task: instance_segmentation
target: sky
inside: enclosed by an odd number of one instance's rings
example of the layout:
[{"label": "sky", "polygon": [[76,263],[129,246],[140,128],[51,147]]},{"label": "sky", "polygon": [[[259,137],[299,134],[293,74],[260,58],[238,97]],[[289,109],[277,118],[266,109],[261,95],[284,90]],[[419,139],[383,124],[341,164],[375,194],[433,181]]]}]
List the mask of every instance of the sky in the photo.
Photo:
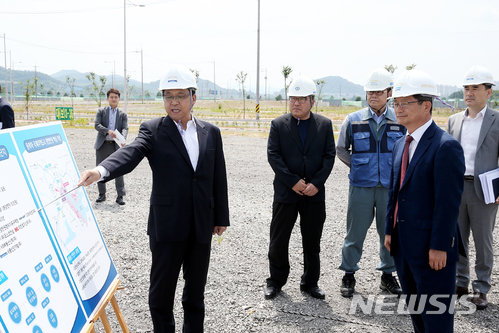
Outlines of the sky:
[{"label": "sky", "polygon": [[[111,75],[114,67],[117,74],[124,75],[124,5],[126,1],[126,62],[127,74],[137,81],[141,80],[141,48],[143,53],[143,69],[144,83],[158,80],[171,64],[177,63],[199,71],[201,78],[213,81],[223,87],[238,89],[236,77],[241,70],[247,73],[246,89],[256,90],[257,62],[258,0],[104,0],[0,0],[0,36],[5,35],[8,69],[12,61],[15,70],[36,70],[50,75],[62,70],[74,69],[80,72],[92,71],[100,75]],[[260,0],[260,95],[265,91],[266,77],[269,92],[283,88],[284,80],[281,72],[284,65],[292,68],[291,79],[303,74],[313,79],[329,76],[340,76],[352,82],[363,85],[369,73],[376,68],[392,64],[398,67],[395,77],[400,74],[406,65],[417,64],[417,68],[428,73],[438,84],[461,85],[466,70],[475,65],[481,65],[492,71],[496,80],[499,80],[499,45],[496,41],[499,33],[499,1],[429,0],[409,1],[377,0],[330,1],[324,0]],[[4,47],[0,44],[0,66],[4,66]]]}]

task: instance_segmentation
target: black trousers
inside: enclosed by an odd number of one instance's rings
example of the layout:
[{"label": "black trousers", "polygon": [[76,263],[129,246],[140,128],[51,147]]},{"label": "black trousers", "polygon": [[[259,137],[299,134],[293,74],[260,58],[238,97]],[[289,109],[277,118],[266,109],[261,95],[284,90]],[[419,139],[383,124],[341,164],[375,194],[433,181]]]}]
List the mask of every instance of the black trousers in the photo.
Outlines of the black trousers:
[{"label": "black trousers", "polygon": [[175,292],[181,265],[183,269],[183,277],[185,281],[182,298],[182,303],[184,311],[184,322],[182,332],[186,333],[203,332],[205,308],[204,303],[204,292],[206,283],[210,257],[211,243],[203,244],[196,242],[195,236],[191,234],[186,240],[177,242],[159,242],[154,237],[150,237],[150,247],[152,254],[152,263],[150,277],[149,304],[155,333],[175,333],[175,324],[173,310]]},{"label": "black trousers", "polygon": [[282,287],[286,282],[289,275],[290,268],[289,261],[289,243],[291,234],[299,212],[304,260],[304,272],[301,278],[301,284],[310,287],[316,286],[319,279],[320,271],[320,242],[326,215],[325,212],[325,202],[309,202],[306,197],[302,197],[296,204],[288,204],[276,202],[273,203],[273,215],[270,228],[270,243],[268,256],[269,260],[270,276],[267,280],[267,286]]},{"label": "black trousers", "polygon": [[[98,165],[108,157],[120,148],[114,141],[110,142],[111,141],[105,141],[100,148],[96,150],[96,165]],[[124,180],[124,176],[120,176],[115,179],[116,192],[117,191],[118,196],[122,196],[126,195]],[[97,183],[99,194],[106,194],[106,183],[100,182]]]}]

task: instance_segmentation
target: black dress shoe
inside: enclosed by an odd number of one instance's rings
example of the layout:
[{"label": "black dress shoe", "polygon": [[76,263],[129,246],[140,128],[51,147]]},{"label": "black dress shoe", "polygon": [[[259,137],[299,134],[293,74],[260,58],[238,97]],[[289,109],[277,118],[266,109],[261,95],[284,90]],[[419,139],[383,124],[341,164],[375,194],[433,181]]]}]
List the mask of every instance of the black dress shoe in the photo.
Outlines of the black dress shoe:
[{"label": "black dress shoe", "polygon": [[300,290],[304,292],[309,294],[312,297],[318,299],[325,299],[325,294],[318,286],[310,287],[309,287],[305,285],[300,285]]},{"label": "black dress shoe", "polygon": [[399,297],[402,295],[402,290],[395,276],[383,274],[381,278],[380,288],[385,291],[386,291],[391,294],[396,295]]},{"label": "black dress shoe", "polygon": [[483,310],[487,308],[488,304],[487,297],[486,299],[486,294],[478,292],[475,292],[473,297],[471,300],[471,302],[475,304],[478,310]]},{"label": "black dress shoe", "polygon": [[268,286],[265,291],[264,293],[265,299],[271,299],[275,298],[280,291],[280,288],[275,287],[271,286]]},{"label": "black dress shoe", "polygon": [[123,196],[118,196],[116,200],[116,204],[117,203],[120,205],[125,205],[125,203],[123,199]]},{"label": "black dress shoe", "polygon": [[342,296],[347,298],[352,297],[355,291],[356,280],[354,276],[354,274],[345,274],[343,278],[342,279],[342,284],[340,290]]},{"label": "black dress shoe", "polygon": [[98,198],[96,200],[97,203],[102,202],[106,200],[106,195],[104,194],[99,194]]},{"label": "black dress shoe", "polygon": [[465,287],[456,286],[456,296],[457,294],[458,298],[460,298],[464,295],[468,295],[469,293],[468,289],[469,288]]}]

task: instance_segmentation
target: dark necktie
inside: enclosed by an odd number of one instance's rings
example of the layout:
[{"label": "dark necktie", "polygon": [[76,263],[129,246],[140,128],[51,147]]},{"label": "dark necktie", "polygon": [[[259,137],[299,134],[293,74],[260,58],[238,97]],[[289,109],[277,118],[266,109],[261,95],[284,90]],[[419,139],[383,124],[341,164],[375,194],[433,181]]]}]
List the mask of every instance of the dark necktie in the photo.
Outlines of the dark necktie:
[{"label": "dark necktie", "polygon": [[[409,147],[414,138],[412,136],[408,135],[407,135],[405,140],[405,144],[402,159],[401,172],[400,183],[399,190],[402,186],[409,162]],[[395,228],[397,222],[398,206],[398,198],[397,198],[394,216],[394,220],[393,227]]]}]

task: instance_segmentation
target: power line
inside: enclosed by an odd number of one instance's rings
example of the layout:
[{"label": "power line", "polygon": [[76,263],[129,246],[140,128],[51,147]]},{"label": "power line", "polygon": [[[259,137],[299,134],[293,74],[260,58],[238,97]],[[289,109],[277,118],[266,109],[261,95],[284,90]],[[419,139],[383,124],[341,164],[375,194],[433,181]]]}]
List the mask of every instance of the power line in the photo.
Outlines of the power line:
[{"label": "power line", "polygon": [[[100,11],[119,9],[124,8],[121,6],[114,6],[112,7],[89,8],[85,9],[70,9],[66,10],[46,11],[43,12],[39,11],[0,11],[0,14],[19,15],[44,15],[61,14],[76,13],[80,13]],[[165,3],[169,2],[180,1],[178,0],[162,0],[164,1],[159,1],[148,3],[144,3],[143,6],[148,6]],[[134,7],[131,4],[130,7]]]}]

